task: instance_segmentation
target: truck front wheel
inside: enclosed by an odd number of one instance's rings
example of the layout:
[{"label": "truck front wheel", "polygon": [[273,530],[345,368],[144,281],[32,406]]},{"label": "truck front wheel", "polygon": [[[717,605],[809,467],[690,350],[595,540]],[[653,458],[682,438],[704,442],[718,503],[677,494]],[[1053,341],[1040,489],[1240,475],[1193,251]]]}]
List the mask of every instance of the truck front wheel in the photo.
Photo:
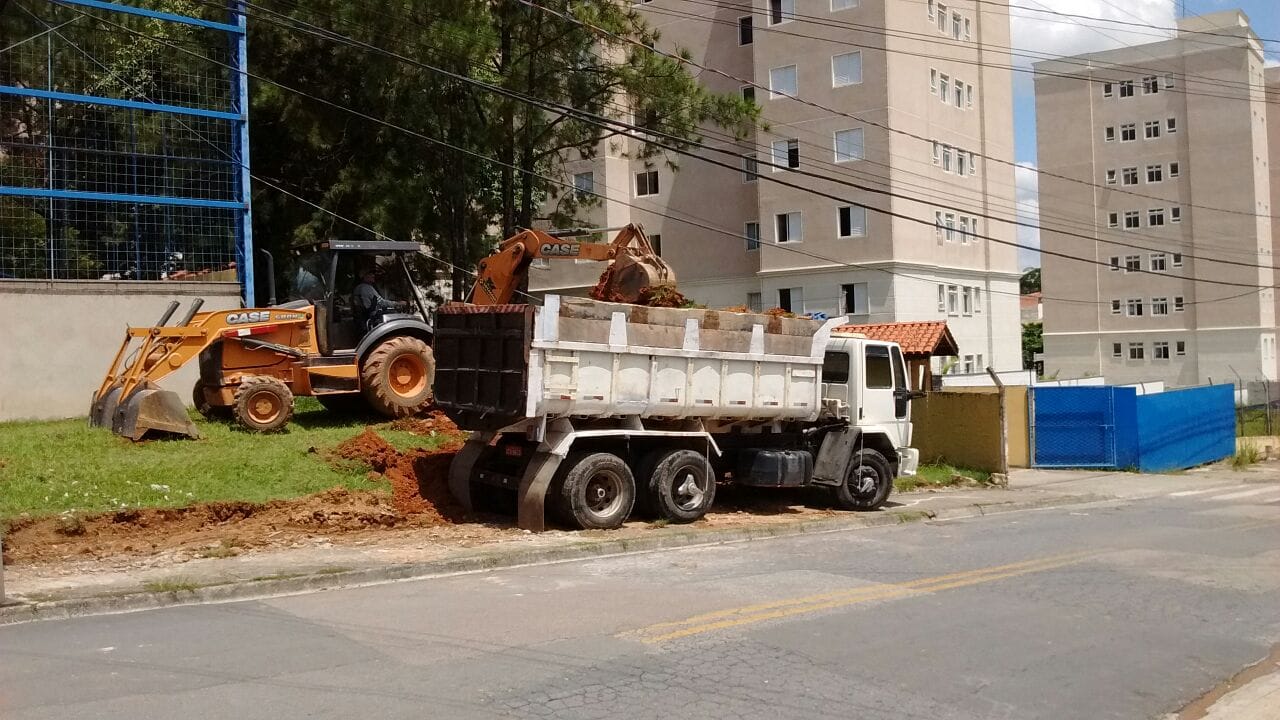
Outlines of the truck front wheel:
[{"label": "truck front wheel", "polygon": [[671,522],[684,523],[692,522],[702,518],[713,504],[717,480],[705,455],[693,450],[675,450],[664,454],[654,467],[648,487],[649,502],[660,518]]},{"label": "truck front wheel", "polygon": [[620,457],[609,453],[595,453],[584,455],[571,456],[565,461],[560,490],[560,503],[565,517],[583,529],[614,529],[620,527],[632,511],[636,494],[635,479],[629,467]]},{"label": "truck front wheel", "polygon": [[864,450],[856,452],[851,461],[845,480],[840,486],[833,488],[835,502],[840,508],[848,510],[875,510],[886,502],[893,485],[894,476],[890,465],[884,456],[876,450]]}]

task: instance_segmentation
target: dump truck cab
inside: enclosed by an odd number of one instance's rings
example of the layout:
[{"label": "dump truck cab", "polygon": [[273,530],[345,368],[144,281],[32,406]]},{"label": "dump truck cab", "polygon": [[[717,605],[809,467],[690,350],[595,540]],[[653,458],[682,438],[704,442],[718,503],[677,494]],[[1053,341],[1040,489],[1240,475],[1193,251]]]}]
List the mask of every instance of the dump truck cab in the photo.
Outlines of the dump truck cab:
[{"label": "dump truck cab", "polygon": [[874,449],[890,461],[895,475],[914,472],[918,460],[912,447],[911,401],[917,394],[911,391],[907,367],[901,348],[897,344],[870,340],[861,334],[833,332],[825,354],[823,366],[823,416],[834,421],[843,421],[856,433],[862,446]]}]

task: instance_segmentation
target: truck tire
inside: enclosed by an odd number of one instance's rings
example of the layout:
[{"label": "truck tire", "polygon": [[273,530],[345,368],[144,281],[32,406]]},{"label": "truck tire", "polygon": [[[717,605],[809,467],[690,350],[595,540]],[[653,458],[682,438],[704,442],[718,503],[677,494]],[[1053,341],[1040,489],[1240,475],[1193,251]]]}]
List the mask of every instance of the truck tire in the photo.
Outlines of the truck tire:
[{"label": "truck tire", "polygon": [[229,407],[212,405],[208,400],[205,391],[207,386],[203,380],[197,380],[193,387],[192,396],[193,407],[206,419],[213,421],[231,419],[233,410]]},{"label": "truck tire", "polygon": [[565,520],[583,529],[615,529],[621,526],[633,509],[636,493],[635,479],[629,467],[620,457],[609,453],[594,453],[582,455],[572,455],[564,462],[560,485],[559,509]]},{"label": "truck tire", "polygon": [[258,432],[266,433],[278,431],[287,425],[293,414],[293,395],[287,385],[279,379],[265,376],[252,376],[243,380],[236,390],[233,411],[236,421],[244,428]]},{"label": "truck tire", "polygon": [[648,499],[660,519],[678,523],[688,523],[701,519],[713,504],[716,487],[716,477],[705,455],[693,450],[682,449],[670,451],[664,454],[654,467],[647,489]]},{"label": "truck tire", "polygon": [[886,502],[893,486],[894,476],[891,466],[884,456],[877,451],[864,449],[856,452],[851,460],[845,480],[841,485],[832,489],[835,502],[841,509],[865,511],[877,509]]},{"label": "truck tire", "polygon": [[432,349],[421,339],[410,336],[398,336],[387,339],[372,350],[362,364],[360,375],[363,395],[371,408],[386,417],[395,418],[416,415],[425,410],[431,403],[435,364]]}]

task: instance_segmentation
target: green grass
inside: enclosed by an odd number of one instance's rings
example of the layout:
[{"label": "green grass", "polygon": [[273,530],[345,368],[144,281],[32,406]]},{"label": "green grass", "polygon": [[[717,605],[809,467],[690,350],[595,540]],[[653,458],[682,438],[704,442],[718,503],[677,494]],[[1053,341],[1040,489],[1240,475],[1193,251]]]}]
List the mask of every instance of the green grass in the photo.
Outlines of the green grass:
[{"label": "green grass", "polygon": [[1261,452],[1252,444],[1246,443],[1239,448],[1231,460],[1231,464],[1234,470],[1238,471],[1242,471],[1246,469],[1250,466],[1258,463],[1261,459]]},{"label": "green grass", "polygon": [[[1236,426],[1238,436],[1249,437],[1264,436],[1268,435],[1266,424],[1266,413],[1265,408],[1248,408],[1236,411]],[[1280,412],[1272,411],[1272,433],[1280,433]]]},{"label": "green grass", "polygon": [[[322,453],[360,432],[368,421],[341,417],[325,412],[313,398],[298,398],[295,419],[284,432],[270,435],[251,434],[229,424],[197,420],[202,439],[170,439],[133,443],[102,428],[89,428],[83,419],[49,422],[0,423],[0,521],[25,513],[37,516],[74,512],[108,511],[125,507],[176,507],[204,501],[236,500],[257,502],[294,497],[341,486],[357,490],[382,486],[367,479],[368,468],[354,465],[337,469],[326,462]],[[394,430],[383,424],[374,426],[387,441],[399,448],[430,446],[433,440]]]},{"label": "green grass", "polygon": [[143,587],[147,592],[156,593],[168,593],[191,592],[196,590],[203,586],[195,582],[181,579],[172,579],[168,580],[152,581],[144,584]]},{"label": "green grass", "polygon": [[992,474],[982,471],[963,469],[944,464],[921,465],[916,476],[912,477],[899,477],[895,483],[895,489],[899,492],[906,492],[923,489],[952,487],[971,484],[982,485],[990,484]]}]

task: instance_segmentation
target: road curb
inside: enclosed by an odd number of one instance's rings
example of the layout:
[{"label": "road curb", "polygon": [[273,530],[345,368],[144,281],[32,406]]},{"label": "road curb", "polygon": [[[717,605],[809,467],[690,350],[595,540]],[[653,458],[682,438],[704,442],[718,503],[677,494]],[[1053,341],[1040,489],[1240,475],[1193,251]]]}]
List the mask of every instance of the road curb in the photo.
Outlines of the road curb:
[{"label": "road curb", "polygon": [[529,565],[553,563],[634,553],[896,525],[924,521],[952,520],[1016,511],[1092,503],[1115,499],[1091,494],[1002,502],[978,503],[935,511],[911,509],[747,527],[705,530],[655,529],[655,535],[639,537],[588,539],[553,547],[492,549],[452,558],[414,563],[404,563],[352,570],[320,571],[302,575],[227,582],[174,591],[128,591],[74,599],[32,601],[10,598],[8,604],[0,604],[0,626],[36,621],[141,611],[175,606],[247,600],[325,590],[364,586],[413,579],[421,579]]}]

